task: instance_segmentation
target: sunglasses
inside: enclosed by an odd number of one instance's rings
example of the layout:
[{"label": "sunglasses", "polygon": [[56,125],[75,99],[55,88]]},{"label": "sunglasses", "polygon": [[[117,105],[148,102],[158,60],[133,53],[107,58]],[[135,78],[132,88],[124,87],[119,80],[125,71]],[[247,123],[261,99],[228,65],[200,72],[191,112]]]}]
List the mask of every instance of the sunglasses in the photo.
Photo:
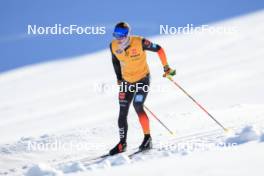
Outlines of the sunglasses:
[{"label": "sunglasses", "polygon": [[120,34],[122,35],[115,33],[113,33],[113,37],[117,39],[117,40],[121,40],[127,37],[127,35]]},{"label": "sunglasses", "polygon": [[127,37],[128,33],[128,29],[118,28],[117,27],[113,33],[113,37],[117,39],[117,40],[121,40]]}]

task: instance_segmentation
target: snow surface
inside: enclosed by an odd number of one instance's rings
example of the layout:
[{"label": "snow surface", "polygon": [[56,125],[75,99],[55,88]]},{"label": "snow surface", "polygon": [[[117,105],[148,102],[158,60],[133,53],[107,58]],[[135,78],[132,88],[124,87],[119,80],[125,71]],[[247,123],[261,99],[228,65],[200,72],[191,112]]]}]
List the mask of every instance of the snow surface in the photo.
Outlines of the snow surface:
[{"label": "snow surface", "polygon": [[264,158],[263,150],[264,144],[253,143],[251,144],[247,144],[238,148],[234,148],[226,150],[221,150],[217,152],[213,151],[204,152],[198,153],[194,153],[190,155],[184,156],[174,156],[166,157],[161,159],[139,162],[129,165],[123,165],[119,167],[114,167],[110,169],[100,170],[89,172],[74,174],[69,174],[76,176],[84,176],[97,175],[95,176],[111,175],[120,176],[125,174],[128,175],[151,175],[155,176],[164,175],[177,175],[200,176],[220,176],[225,175],[229,176],[252,175],[260,176],[263,175],[263,156]]},{"label": "snow surface", "polygon": [[49,167],[48,165],[42,164],[37,164],[39,165],[34,165],[27,171],[25,175],[28,176],[42,176],[46,175],[51,176],[56,176],[63,175],[63,173],[54,169],[54,168]]},{"label": "snow surface", "polygon": [[260,140],[261,142],[261,135],[259,131],[255,129],[253,129],[255,128],[251,126],[247,126],[243,128],[241,132],[236,133],[234,136],[227,138],[225,142],[228,143],[236,143],[238,145],[249,142],[249,141]]},{"label": "snow surface", "polygon": [[[129,160],[127,153],[131,153],[136,150],[142,139],[143,135],[136,115],[132,107],[129,115],[128,152],[106,159],[101,162],[89,160],[105,153],[118,142],[117,116],[118,112],[117,89],[111,90],[110,86],[117,88],[109,51],[105,50],[80,57],[21,68],[11,72],[0,74],[0,175],[14,176],[19,175],[31,176],[74,175],[134,175],[149,175],[174,174],[190,176],[195,175],[238,175],[243,176],[252,175],[256,176],[263,175],[263,171],[264,123],[264,83],[263,79],[264,73],[263,67],[264,63],[264,40],[263,36],[264,26],[264,11],[255,13],[214,24],[214,26],[234,26],[239,30],[232,34],[211,34],[207,32],[190,35],[168,36],[161,36],[150,39],[160,44],[165,48],[171,66],[177,69],[175,80],[212,113],[225,126],[232,130],[227,134],[218,126],[177,88],[167,80],[162,77],[162,67],[156,53],[147,53],[152,77],[152,87],[159,86],[167,91],[161,92],[152,89],[145,104],[176,134],[172,136],[151,116],[151,130],[154,142],[154,149],[145,154],[140,154]],[[38,146],[46,146],[37,150],[31,147]],[[99,86],[101,90],[95,91],[94,86]]]}]

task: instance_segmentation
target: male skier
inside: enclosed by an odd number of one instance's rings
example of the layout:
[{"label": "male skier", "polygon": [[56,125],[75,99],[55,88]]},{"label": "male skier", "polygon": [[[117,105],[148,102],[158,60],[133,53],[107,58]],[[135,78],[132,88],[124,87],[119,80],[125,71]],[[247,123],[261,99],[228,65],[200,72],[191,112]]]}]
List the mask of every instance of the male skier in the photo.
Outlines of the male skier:
[{"label": "male skier", "polygon": [[129,109],[130,104],[133,100],[133,105],[139,118],[140,123],[143,130],[144,136],[143,143],[139,146],[139,150],[147,150],[152,148],[152,139],[150,133],[149,120],[147,115],[143,107],[148,92],[145,87],[150,85],[150,77],[148,65],[146,59],[146,51],[157,52],[163,66],[164,72],[164,76],[170,75],[174,76],[177,72],[169,67],[165,53],[161,46],[153,43],[146,39],[139,36],[134,36],[130,35],[130,28],[128,24],[124,22],[119,22],[115,27],[113,34],[114,40],[110,43],[110,48],[112,55],[112,61],[117,78],[117,82],[120,86],[119,97],[119,102],[120,108],[118,122],[120,141],[115,147],[110,150],[109,154],[112,155],[126,151],[127,143],[126,144],[128,126],[127,121],[127,117]]}]

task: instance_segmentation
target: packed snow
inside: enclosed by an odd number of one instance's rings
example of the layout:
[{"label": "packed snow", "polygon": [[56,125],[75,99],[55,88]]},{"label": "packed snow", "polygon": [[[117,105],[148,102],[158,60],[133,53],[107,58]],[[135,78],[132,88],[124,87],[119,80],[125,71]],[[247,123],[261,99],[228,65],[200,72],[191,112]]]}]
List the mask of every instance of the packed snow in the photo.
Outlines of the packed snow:
[{"label": "packed snow", "polygon": [[62,176],[63,174],[62,172],[58,171],[53,168],[50,167],[50,166],[43,164],[37,164],[39,165],[34,165],[27,171],[25,175],[28,176]]},{"label": "packed snow", "polygon": [[249,142],[249,141],[260,140],[261,142],[261,134],[256,128],[255,130],[253,126],[248,126],[244,127],[241,131],[237,133],[233,136],[226,139],[226,143],[234,143],[238,145]]},{"label": "packed snow", "polygon": [[61,170],[62,170],[64,174],[65,173],[69,173],[74,172],[85,171],[86,169],[81,162],[71,162],[73,163],[68,163],[61,166],[62,167],[58,169]]},{"label": "packed snow", "polygon": [[[135,155],[132,159],[128,155],[137,150],[143,136],[136,114],[131,106],[129,117],[128,152],[104,159],[94,159],[108,152],[118,141],[117,116],[119,111],[117,96],[118,91],[110,57],[109,49],[79,57],[29,66],[5,73],[0,74],[0,175],[15,176],[54,176],[67,175],[71,176],[106,175],[170,175],[203,176],[207,175],[222,176],[234,175],[245,176],[251,175],[258,176],[263,175],[264,119],[264,83],[263,78],[264,52],[263,48],[264,44],[263,31],[264,10],[254,13],[213,24],[212,26],[236,27],[237,32],[229,34],[214,34],[207,32],[196,33],[191,35],[165,36],[152,37],[150,40],[164,46],[170,65],[178,71],[175,80],[206,108],[219,121],[230,130],[227,134],[223,130],[168,80],[162,77],[162,67],[156,53],[148,53],[148,61],[152,75],[151,84],[153,90],[149,93],[146,104],[176,135],[170,135],[149,113],[154,148],[147,153]],[[159,88],[166,91],[158,92]]]}]

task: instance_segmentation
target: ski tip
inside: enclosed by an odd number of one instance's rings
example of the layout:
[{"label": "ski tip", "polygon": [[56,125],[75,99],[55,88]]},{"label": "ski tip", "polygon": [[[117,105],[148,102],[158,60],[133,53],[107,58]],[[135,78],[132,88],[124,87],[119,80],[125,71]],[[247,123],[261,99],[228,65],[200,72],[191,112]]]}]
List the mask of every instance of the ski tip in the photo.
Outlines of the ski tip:
[{"label": "ski tip", "polygon": [[225,128],[224,130],[227,135],[232,135],[233,134],[233,130],[229,128]]},{"label": "ski tip", "polygon": [[224,128],[224,129],[225,132],[229,132],[231,130],[227,128]]}]

